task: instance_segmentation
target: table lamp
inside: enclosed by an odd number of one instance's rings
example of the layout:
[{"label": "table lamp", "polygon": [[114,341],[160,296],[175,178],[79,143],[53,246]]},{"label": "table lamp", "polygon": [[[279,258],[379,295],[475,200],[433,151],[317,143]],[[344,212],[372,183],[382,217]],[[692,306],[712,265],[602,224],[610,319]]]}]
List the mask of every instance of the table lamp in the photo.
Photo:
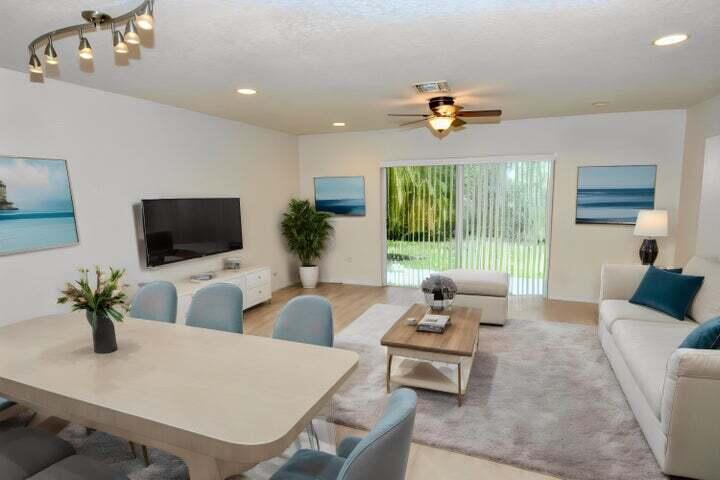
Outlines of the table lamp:
[{"label": "table lamp", "polygon": [[668,212],[665,210],[641,210],[638,214],[637,220],[634,231],[635,236],[645,237],[639,251],[640,258],[643,265],[653,265],[658,255],[659,250],[655,238],[668,236]]}]

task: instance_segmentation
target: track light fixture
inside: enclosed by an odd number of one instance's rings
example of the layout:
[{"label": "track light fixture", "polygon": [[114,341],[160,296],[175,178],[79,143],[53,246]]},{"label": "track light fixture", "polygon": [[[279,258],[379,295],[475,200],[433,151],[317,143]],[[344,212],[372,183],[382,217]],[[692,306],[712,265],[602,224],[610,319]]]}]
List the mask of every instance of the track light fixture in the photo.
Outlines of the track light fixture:
[{"label": "track light fixture", "polygon": [[[81,12],[85,23],[61,28],[44,34],[38,37],[27,46],[30,54],[29,67],[30,72],[36,74],[43,74],[43,66],[36,53],[37,49],[45,46],[44,52],[45,62],[50,65],[56,65],[59,61],[58,55],[52,41],[75,35],[79,36],[78,56],[83,59],[92,60],[94,53],[89,41],[84,33],[110,28],[112,35],[113,51],[119,54],[127,54],[129,50],[128,44],[136,45],[140,43],[140,38],[136,29],[152,30],[154,26],[154,4],[156,0],[144,0],[137,7],[124,14],[114,17],[95,10],[88,10]],[[115,28],[125,24],[125,34]]]},{"label": "track light fixture", "polygon": [[30,52],[29,69],[30,73],[37,74],[43,74],[43,68],[41,63],[35,52],[31,48]]},{"label": "track light fixture", "polygon": [[138,45],[140,42],[140,38],[138,34],[136,29],[135,20],[131,18],[127,23],[124,36],[126,44]]},{"label": "track light fixture", "polygon": [[80,42],[78,48],[78,53],[79,57],[85,60],[89,60],[93,59],[93,52],[90,44],[86,37],[83,36],[82,30],[80,30]]},{"label": "track light fixture", "polygon": [[140,13],[136,14],[136,22],[138,27],[144,30],[152,30],[154,26],[153,7],[151,2],[147,3]]},{"label": "track light fixture", "polygon": [[129,50],[128,51],[128,46],[125,41],[123,34],[119,31],[115,30],[113,25],[113,48],[116,53],[121,54],[127,54]]},{"label": "track light fixture", "polygon": [[58,56],[53,44],[52,37],[48,37],[48,42],[44,52],[46,64],[54,65],[58,64]]}]

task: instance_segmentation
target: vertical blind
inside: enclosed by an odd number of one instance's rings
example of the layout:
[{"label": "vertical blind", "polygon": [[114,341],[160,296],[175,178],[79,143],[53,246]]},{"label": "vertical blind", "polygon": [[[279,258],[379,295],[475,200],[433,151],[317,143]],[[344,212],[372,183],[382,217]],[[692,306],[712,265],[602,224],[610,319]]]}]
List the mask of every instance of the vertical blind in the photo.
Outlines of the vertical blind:
[{"label": "vertical blind", "polygon": [[429,274],[457,267],[509,272],[510,278],[510,293],[516,295],[544,295],[547,276],[549,189],[552,166],[551,160],[534,160],[456,165],[391,167],[387,169],[387,244],[386,281],[388,285],[418,286]]}]

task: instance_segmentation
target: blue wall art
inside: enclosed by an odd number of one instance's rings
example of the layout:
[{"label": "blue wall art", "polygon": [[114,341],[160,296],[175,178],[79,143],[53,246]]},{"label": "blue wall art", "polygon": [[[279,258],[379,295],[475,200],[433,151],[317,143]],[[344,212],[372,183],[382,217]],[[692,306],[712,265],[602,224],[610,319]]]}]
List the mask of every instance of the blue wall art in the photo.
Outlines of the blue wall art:
[{"label": "blue wall art", "polygon": [[0,156],[0,255],[54,248],[77,244],[78,237],[75,214],[66,162],[62,160],[25,158]]},{"label": "blue wall art", "polygon": [[331,213],[336,215],[355,216],[365,216],[366,212],[364,176],[354,176],[350,177],[315,177],[315,207],[318,211]]},{"label": "blue wall art", "polygon": [[635,225],[639,210],[654,210],[655,202],[656,165],[643,165],[641,166],[621,166],[579,167],[577,192],[576,219],[576,224],[612,224]]}]

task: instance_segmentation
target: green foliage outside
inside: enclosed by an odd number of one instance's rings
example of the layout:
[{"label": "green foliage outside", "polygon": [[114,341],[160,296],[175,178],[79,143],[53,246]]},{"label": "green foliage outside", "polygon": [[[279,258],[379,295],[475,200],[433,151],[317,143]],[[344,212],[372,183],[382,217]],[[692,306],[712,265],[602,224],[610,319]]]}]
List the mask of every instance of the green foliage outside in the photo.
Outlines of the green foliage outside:
[{"label": "green foliage outside", "polygon": [[462,166],[462,198],[463,206],[461,255],[457,255],[456,228],[457,167],[453,165],[393,167],[387,170],[387,225],[388,261],[409,269],[441,271],[452,268],[502,269],[514,277],[541,279],[545,277],[547,237],[547,189],[551,166],[550,162],[525,161],[472,164]]}]

